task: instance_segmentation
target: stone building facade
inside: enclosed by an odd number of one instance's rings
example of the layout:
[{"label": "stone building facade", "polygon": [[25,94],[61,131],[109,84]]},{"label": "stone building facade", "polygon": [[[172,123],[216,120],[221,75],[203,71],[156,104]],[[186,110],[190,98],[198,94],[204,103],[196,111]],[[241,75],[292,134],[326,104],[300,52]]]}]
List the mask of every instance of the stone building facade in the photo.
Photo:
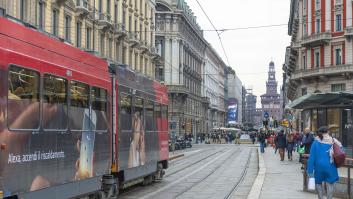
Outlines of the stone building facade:
[{"label": "stone building facade", "polygon": [[169,94],[169,131],[171,136],[182,136],[189,133],[195,137],[198,133],[205,132],[205,122],[207,119],[207,113],[210,99],[206,97],[202,97],[202,75],[205,69],[205,54],[208,44],[204,38],[200,26],[197,24],[196,19],[188,5],[182,0],[156,0],[156,45],[157,51],[162,58],[162,60],[158,67],[159,78],[168,86]]},{"label": "stone building facade", "polygon": [[0,7],[6,9],[6,14],[23,21],[39,31],[44,32],[68,44],[89,52],[106,59],[121,64],[125,64],[132,69],[153,78],[155,74],[155,62],[158,55],[155,50],[155,0],[0,0]]},{"label": "stone building facade", "polygon": [[226,77],[225,70],[227,67],[226,65],[214,49],[208,44],[205,55],[205,66],[204,71],[202,75],[203,76],[202,89],[202,96],[210,100],[210,103],[207,110],[207,115],[206,128],[205,132],[209,132],[211,130],[215,128],[224,127],[225,123],[225,115],[226,111],[225,106],[225,81]]},{"label": "stone building facade", "polygon": [[278,84],[276,78],[275,65],[273,61],[271,61],[269,65],[268,78],[267,82],[266,83],[266,93],[262,95],[261,96],[262,111],[265,113],[267,112],[268,113],[270,118],[274,120],[278,120],[282,118],[281,111],[281,103],[280,96],[277,89]]}]

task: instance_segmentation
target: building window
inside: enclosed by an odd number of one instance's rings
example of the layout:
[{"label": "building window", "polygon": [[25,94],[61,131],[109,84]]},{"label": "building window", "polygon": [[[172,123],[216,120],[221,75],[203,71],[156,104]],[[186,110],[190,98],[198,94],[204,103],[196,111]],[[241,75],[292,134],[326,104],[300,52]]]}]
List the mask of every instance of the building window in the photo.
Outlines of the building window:
[{"label": "building window", "polygon": [[302,59],[303,63],[303,69],[307,69],[307,63],[306,56],[307,55],[303,54],[303,61]]},{"label": "building window", "polygon": [[66,41],[70,41],[71,36],[70,32],[71,34],[71,17],[67,15],[65,17],[65,39]]},{"label": "building window", "polygon": [[342,63],[342,52],[340,48],[336,48],[338,49],[335,49],[335,65],[341,65]]},{"label": "building window", "polygon": [[320,33],[320,19],[316,19],[316,33]]},{"label": "building window", "polygon": [[129,64],[131,68],[133,68],[132,57],[133,55],[133,51],[131,49],[129,52]]},{"label": "building window", "polygon": [[307,0],[303,0],[303,12],[305,16],[306,14],[307,4]]},{"label": "building window", "polygon": [[105,54],[104,53],[105,45],[105,41],[104,34],[101,34],[100,37],[100,53],[103,58]]},{"label": "building window", "polygon": [[92,28],[88,27],[86,29],[86,49],[91,49],[91,42],[92,32]]},{"label": "building window", "polygon": [[52,12],[52,34],[56,36],[58,35],[58,17],[59,13],[58,15],[58,10],[54,9]]},{"label": "building window", "polygon": [[138,55],[139,54],[135,53],[134,60],[134,68],[136,71],[140,71],[141,73],[141,70],[137,68],[139,67],[138,62]]},{"label": "building window", "polygon": [[118,23],[118,6],[116,3],[114,6],[114,22],[117,23]]},{"label": "building window", "polygon": [[115,59],[118,63],[119,59],[119,42],[116,42],[115,45]]},{"label": "building window", "polygon": [[98,11],[99,13],[103,13],[103,9],[102,0],[98,0]]},{"label": "building window", "polygon": [[45,21],[44,21],[45,19],[44,14],[45,10],[44,7],[44,3],[40,1],[38,3],[38,28],[40,29],[44,29]]},{"label": "building window", "polygon": [[314,63],[315,65],[313,66],[318,67],[320,66],[320,53],[317,49],[317,51],[315,51],[314,59]]},{"label": "building window", "polygon": [[336,31],[342,31],[342,23],[341,14],[337,14],[339,15],[336,15]]},{"label": "building window", "polygon": [[321,0],[315,0],[316,4],[315,2],[315,6],[316,10],[320,10],[321,8]]},{"label": "building window", "polygon": [[345,84],[332,84],[331,87],[331,91],[334,92],[345,91]]},{"label": "building window", "polygon": [[26,20],[27,4],[27,0],[20,0],[20,18],[22,21]]},{"label": "building window", "polygon": [[307,88],[302,88],[301,91],[302,96],[307,94]]},{"label": "building window", "polygon": [[303,25],[303,35],[306,36],[308,34],[307,29],[307,25],[305,22]]},{"label": "building window", "polygon": [[112,59],[113,47],[113,40],[111,37],[109,40],[109,58]]},{"label": "building window", "polygon": [[123,64],[127,64],[126,61],[126,55],[127,49],[128,48],[124,47],[122,49],[122,62]]},{"label": "building window", "polygon": [[110,8],[111,4],[110,6],[111,2],[110,0],[107,0],[107,14],[110,14]]},{"label": "building window", "polygon": [[78,22],[76,24],[76,45],[79,49],[81,46],[81,37],[82,39],[81,32],[81,24],[82,23]]}]

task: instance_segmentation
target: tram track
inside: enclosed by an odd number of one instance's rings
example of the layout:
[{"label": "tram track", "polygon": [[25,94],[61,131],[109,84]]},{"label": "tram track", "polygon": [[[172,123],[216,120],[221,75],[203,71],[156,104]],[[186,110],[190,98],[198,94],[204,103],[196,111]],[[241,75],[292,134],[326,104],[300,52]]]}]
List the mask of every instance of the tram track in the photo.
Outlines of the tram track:
[{"label": "tram track", "polygon": [[201,158],[194,162],[183,167],[182,167],[179,169],[170,173],[167,174],[163,177],[168,177],[178,173],[185,170],[185,169],[191,167],[189,166],[193,166],[207,159],[220,153],[222,153],[228,150],[231,147],[227,147],[227,148],[217,151],[208,155],[206,155],[206,157]]},{"label": "tram track", "polygon": [[228,192],[228,194],[223,198],[226,199],[230,199],[235,191],[238,189],[239,185],[243,182],[245,178],[250,165],[250,161],[252,156],[252,153],[254,149],[251,149],[249,153],[249,154],[244,170],[243,170],[239,180],[236,182],[230,192]]},{"label": "tram track", "polygon": [[[226,147],[209,154],[208,154],[201,158],[196,160],[197,161],[193,161],[185,166],[170,173],[168,173],[163,177],[165,178],[170,177],[183,171],[186,169],[204,161],[209,158],[218,155],[216,154],[221,154],[229,150],[232,147]],[[123,190],[122,191],[119,195],[119,197],[121,197],[128,196],[129,194],[143,189],[144,187],[140,185],[137,185]],[[191,158],[197,155],[201,155],[196,153],[192,156],[188,156],[188,158],[183,158],[186,162]],[[208,152],[213,149],[207,149],[209,150],[205,150],[203,154],[206,152]],[[155,184],[159,184],[160,182],[156,181]],[[177,165],[172,165],[175,166]]]},{"label": "tram track", "polygon": [[[236,154],[232,153],[226,157],[222,162],[223,163],[221,163],[209,173],[200,180],[190,186],[182,192],[173,197],[173,199],[176,199],[183,195],[185,193],[192,189],[194,187],[198,185],[203,182],[217,171],[223,166],[224,166],[227,161],[230,161],[229,157],[234,155]],[[238,148],[235,152],[237,154],[238,154],[242,151]]]}]

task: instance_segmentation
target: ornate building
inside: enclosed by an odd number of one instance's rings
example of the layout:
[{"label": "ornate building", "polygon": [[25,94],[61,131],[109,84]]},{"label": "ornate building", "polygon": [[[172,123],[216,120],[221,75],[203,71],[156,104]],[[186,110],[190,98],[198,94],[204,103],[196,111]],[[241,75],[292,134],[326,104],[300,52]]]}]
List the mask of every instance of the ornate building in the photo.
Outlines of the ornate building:
[{"label": "ornate building", "polygon": [[132,69],[154,78],[155,70],[155,63],[157,55],[155,49],[155,34],[154,30],[155,0],[0,0],[0,7],[5,9],[6,14],[28,23],[32,27],[38,30],[46,33],[68,44],[97,55],[113,62],[126,64]]},{"label": "ornate building", "polygon": [[169,93],[169,131],[172,136],[190,134],[194,136],[198,133],[204,132],[206,118],[209,101],[207,98],[203,98],[201,94],[202,78],[202,74],[204,70],[205,63],[204,58],[206,49],[208,44],[204,38],[200,27],[197,23],[192,11],[186,3],[182,0],[156,0],[156,43],[157,51],[162,58],[162,61],[159,66],[158,77],[168,85]]},{"label": "ornate building", "polygon": [[274,62],[271,61],[269,65],[268,78],[267,82],[266,83],[266,93],[262,95],[261,94],[261,99],[262,109],[263,113],[268,113],[270,118],[271,117],[277,120],[282,119],[281,110],[280,95],[278,94],[276,77],[275,66]]},{"label": "ornate building", "polygon": [[226,75],[225,70],[227,67],[221,58],[217,53],[212,47],[213,46],[208,45],[205,55],[205,68],[203,74],[202,92],[202,96],[210,100],[210,103],[208,107],[207,114],[207,123],[206,127],[205,132],[209,132],[211,130],[215,128],[224,127],[225,125],[225,112],[226,114],[225,103],[226,100],[225,95],[225,83]]}]

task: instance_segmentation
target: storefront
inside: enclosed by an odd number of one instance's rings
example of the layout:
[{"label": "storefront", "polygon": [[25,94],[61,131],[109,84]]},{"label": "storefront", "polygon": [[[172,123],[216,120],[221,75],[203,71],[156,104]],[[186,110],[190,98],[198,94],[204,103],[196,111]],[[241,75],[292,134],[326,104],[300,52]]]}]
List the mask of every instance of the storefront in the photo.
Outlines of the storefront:
[{"label": "storefront", "polygon": [[308,127],[314,132],[322,126],[327,126],[329,130],[331,135],[341,141],[348,156],[352,158],[353,148],[353,93],[344,92],[346,93],[322,93],[310,94],[303,96],[292,102],[289,106],[294,109],[301,109],[300,122],[301,130]]}]

